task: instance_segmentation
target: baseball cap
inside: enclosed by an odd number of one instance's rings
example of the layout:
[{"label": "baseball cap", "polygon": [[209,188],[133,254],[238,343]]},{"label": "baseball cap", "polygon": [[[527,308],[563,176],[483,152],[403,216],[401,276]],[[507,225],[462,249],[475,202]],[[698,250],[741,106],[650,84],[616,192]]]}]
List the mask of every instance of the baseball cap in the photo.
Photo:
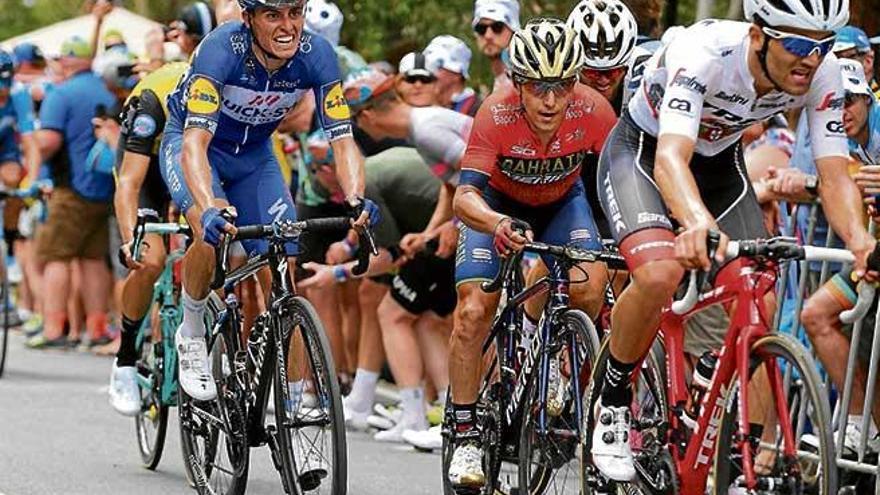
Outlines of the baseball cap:
[{"label": "baseball cap", "polygon": [[520,7],[517,0],[476,0],[474,10],[474,15],[472,23],[472,27],[476,27],[481,19],[489,19],[496,21],[502,22],[507,25],[510,29],[515,31],[520,29],[519,13]]},{"label": "baseball cap", "polygon": [[13,55],[17,64],[24,63],[40,63],[45,61],[45,58],[40,48],[36,45],[32,43],[21,43],[13,48]]},{"label": "baseball cap", "polygon": [[870,42],[865,32],[860,28],[853,26],[846,26],[837,31],[837,37],[832,49],[834,53],[855,48],[860,52],[865,52],[871,49]]},{"label": "baseball cap", "polygon": [[869,39],[869,42],[871,45],[880,44],[880,34]]},{"label": "baseball cap", "polygon": [[469,78],[469,66],[472,56],[472,52],[466,43],[459,38],[449,35],[440,35],[431,40],[423,52],[426,58],[428,67],[435,71],[441,68],[459,74],[465,78]]},{"label": "baseball cap", "polygon": [[867,83],[864,72],[863,64],[856,60],[843,58],[838,60],[842,77],[844,90],[848,93],[866,95],[871,96],[872,94],[870,87]]},{"label": "baseball cap", "polygon": [[426,57],[423,52],[410,52],[401,59],[398,69],[399,74],[406,76],[422,76],[430,78],[435,78],[433,71],[428,67]]},{"label": "baseball cap", "polygon": [[354,72],[347,78],[343,84],[343,91],[346,99],[353,112],[355,113],[362,109],[372,100],[388,91],[393,89],[395,78],[372,68],[364,68],[364,69]]},{"label": "baseball cap", "polygon": [[73,36],[62,43],[60,51],[61,57],[88,58],[92,57],[91,45],[81,37],[77,36]]}]

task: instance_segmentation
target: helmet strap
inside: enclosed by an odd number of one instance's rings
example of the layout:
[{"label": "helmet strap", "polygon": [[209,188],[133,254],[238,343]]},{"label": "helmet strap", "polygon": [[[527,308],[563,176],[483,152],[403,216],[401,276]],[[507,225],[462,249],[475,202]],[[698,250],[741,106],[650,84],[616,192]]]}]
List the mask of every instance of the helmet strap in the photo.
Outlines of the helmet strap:
[{"label": "helmet strap", "polygon": [[758,53],[758,58],[760,66],[765,77],[770,81],[776,91],[785,92],[781,87],[772,77],[769,72],[767,62],[767,56],[769,44],[769,37],[764,33],[764,40],[761,48]]}]

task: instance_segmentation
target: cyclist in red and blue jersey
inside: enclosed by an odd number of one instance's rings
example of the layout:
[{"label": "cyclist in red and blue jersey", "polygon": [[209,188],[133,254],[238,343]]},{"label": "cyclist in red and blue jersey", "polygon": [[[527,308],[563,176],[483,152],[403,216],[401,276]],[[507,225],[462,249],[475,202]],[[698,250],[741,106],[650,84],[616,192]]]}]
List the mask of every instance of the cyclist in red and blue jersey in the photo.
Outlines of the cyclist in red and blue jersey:
[{"label": "cyclist in red and blue jersey", "polygon": [[[535,19],[514,34],[509,48],[514,87],[489,96],[476,115],[465,155],[461,162],[461,175],[454,201],[455,214],[462,220],[455,271],[458,299],[450,348],[450,382],[455,421],[455,448],[449,468],[449,482],[456,488],[476,489],[485,483],[478,429],[475,423],[482,347],[499,302],[499,293],[483,293],[479,283],[493,279],[499,270],[499,257],[523,248],[529,236],[553,244],[600,250],[601,243],[579,172],[586,155],[599,152],[615,120],[611,106],[599,93],[576,82],[582,62],[582,49],[576,34],[558,19]],[[607,277],[603,266],[586,264],[576,269],[588,272],[588,283],[572,285],[572,304],[596,315]],[[528,222],[532,231],[522,233],[515,229],[514,218]],[[551,267],[553,260],[544,260]]]},{"label": "cyclist in red and blue jersey", "polygon": [[[362,227],[370,216],[374,224],[378,217],[376,206],[363,198],[363,159],[352,137],[349,108],[343,95],[337,58],[332,46],[325,39],[303,31],[305,0],[239,0],[244,20],[225,23],[207,35],[193,55],[192,65],[168,99],[169,114],[160,153],[161,169],[173,200],[185,213],[196,237],[183,262],[183,321],[176,337],[180,366],[180,382],[185,391],[196,400],[212,400],[217,394],[207,359],[203,315],[215,261],[215,247],[225,235],[236,233],[233,223],[220,212],[230,204],[237,210],[237,221],[245,225],[295,219],[295,208],[270,145],[270,136],[288,111],[310,90],[315,93],[318,118],[333,147],[339,180],[352,215]],[[264,253],[269,248],[266,241],[245,241],[243,246],[251,253]],[[297,244],[287,245],[288,255],[297,255]]]}]

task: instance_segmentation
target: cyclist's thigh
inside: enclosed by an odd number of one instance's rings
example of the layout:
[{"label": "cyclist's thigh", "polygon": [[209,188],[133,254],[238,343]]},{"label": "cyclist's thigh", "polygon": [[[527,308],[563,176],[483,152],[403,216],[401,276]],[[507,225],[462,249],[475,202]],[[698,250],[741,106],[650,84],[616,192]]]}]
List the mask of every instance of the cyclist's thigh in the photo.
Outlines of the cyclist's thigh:
[{"label": "cyclist's thigh", "polygon": [[618,243],[633,233],[646,229],[661,229],[672,230],[672,223],[668,216],[667,210],[653,177],[654,158],[656,149],[656,139],[644,132],[635,125],[625,112],[610,134],[600,156],[597,187],[599,196],[613,236]]},{"label": "cyclist's thigh", "polygon": [[[161,173],[172,199],[184,215],[193,204],[193,198],[185,179],[181,163],[183,133],[166,133],[163,138],[160,150],[160,159]],[[218,198],[226,199],[216,167],[219,166],[215,156],[209,151],[209,160],[211,164],[213,194]]]},{"label": "cyclist's thigh", "polygon": [[476,231],[461,223],[456,256],[455,277],[455,283],[457,287],[468,282],[480,282],[492,280],[499,271],[499,257],[495,249],[493,235]]},{"label": "cyclist's thigh", "polygon": [[[256,224],[268,224],[284,220],[296,221],[297,214],[289,189],[285,183],[277,161],[268,146],[264,149],[261,148],[249,154],[237,157],[238,160],[259,164],[254,171],[233,181],[228,181],[224,186],[230,204],[236,208],[238,213],[237,224],[241,225]],[[241,242],[248,254],[263,254],[268,252],[268,242],[264,240],[245,240]],[[298,254],[298,245],[295,241],[286,244],[287,255],[294,256]]]}]

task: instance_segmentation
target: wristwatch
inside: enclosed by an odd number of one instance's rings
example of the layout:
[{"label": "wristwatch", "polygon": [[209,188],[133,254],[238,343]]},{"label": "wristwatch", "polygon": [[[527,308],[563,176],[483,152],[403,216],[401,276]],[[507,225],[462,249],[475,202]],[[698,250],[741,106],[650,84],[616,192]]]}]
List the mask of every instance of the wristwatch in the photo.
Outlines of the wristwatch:
[{"label": "wristwatch", "polygon": [[815,175],[807,175],[805,181],[805,190],[814,197],[818,195],[819,177]]}]

